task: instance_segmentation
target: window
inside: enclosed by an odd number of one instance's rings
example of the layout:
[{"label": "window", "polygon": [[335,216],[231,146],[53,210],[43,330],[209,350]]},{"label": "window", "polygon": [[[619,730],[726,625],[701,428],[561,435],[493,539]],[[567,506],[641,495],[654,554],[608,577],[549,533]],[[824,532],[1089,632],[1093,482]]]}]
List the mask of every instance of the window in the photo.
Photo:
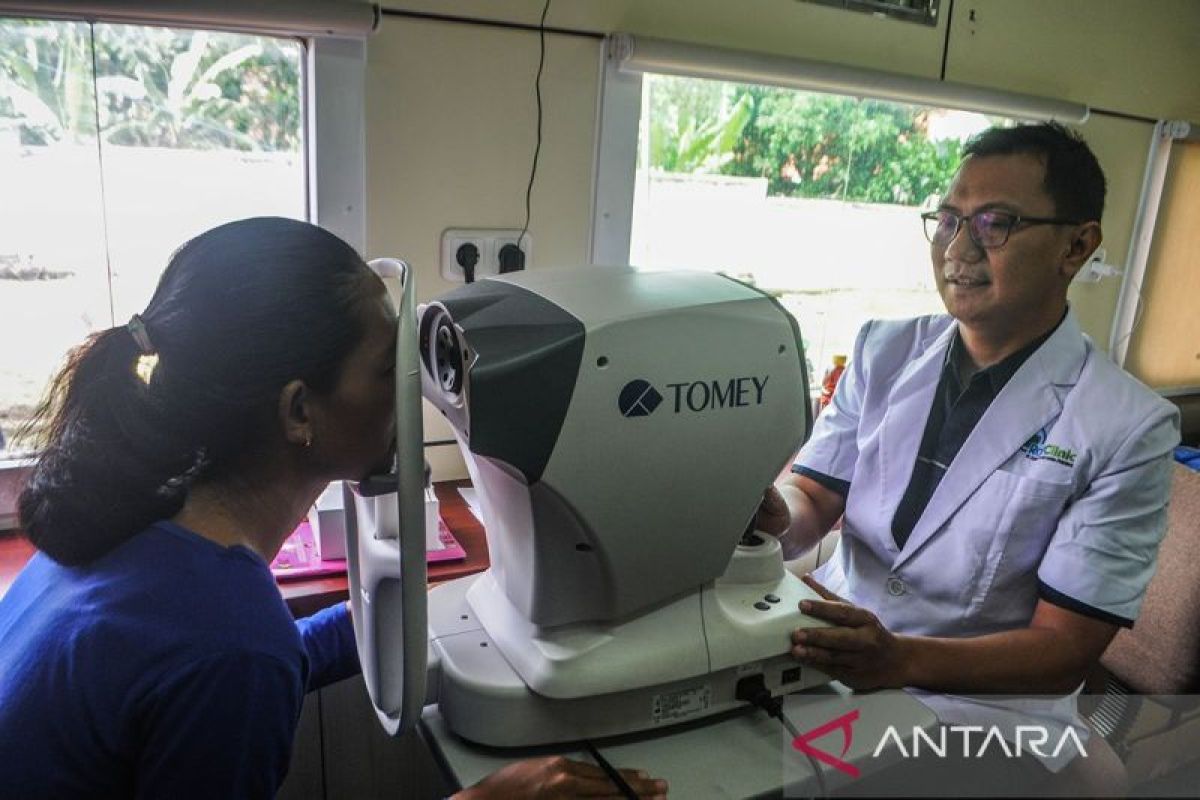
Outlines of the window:
[{"label": "window", "polygon": [[172,252],[187,239],[215,225],[247,216],[272,215],[307,218],[302,93],[303,46],[296,40],[207,31],[79,22],[0,19],[0,245],[0,447],[0,459],[19,455],[22,446],[12,436],[27,421],[68,349],[91,333],[122,323],[145,306]]},{"label": "window", "polygon": [[630,264],[657,269],[689,268],[721,271],[774,293],[799,322],[814,385],[835,354],[849,354],[859,327],[870,318],[901,318],[944,311],[935,286],[919,211],[933,206],[957,169],[962,145],[969,136],[1003,120],[976,113],[763,86],[648,74],[644,78],[630,245]]}]

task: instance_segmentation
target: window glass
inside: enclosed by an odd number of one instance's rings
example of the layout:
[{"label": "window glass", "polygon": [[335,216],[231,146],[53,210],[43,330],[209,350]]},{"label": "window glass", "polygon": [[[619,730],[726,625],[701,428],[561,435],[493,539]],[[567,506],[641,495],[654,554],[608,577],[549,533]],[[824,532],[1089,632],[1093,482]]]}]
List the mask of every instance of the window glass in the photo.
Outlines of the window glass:
[{"label": "window glass", "polygon": [[638,166],[631,237],[630,263],[647,268],[718,270],[777,294],[800,323],[814,388],[835,354],[849,354],[859,327],[870,318],[897,318],[942,312],[919,212],[934,205],[955,171],[965,139],[999,121],[981,114],[761,86],[647,74],[644,78]]},{"label": "window glass", "polygon": [[220,223],[250,216],[282,216],[305,219],[305,198],[300,97],[300,46],[297,42],[233,34],[118,25],[96,25],[96,38],[101,140],[115,319],[120,322],[144,308],[171,253],[188,239]]},{"label": "window glass", "polygon": [[276,215],[304,219],[306,206],[302,111],[302,47],[298,41],[214,32],[136,26],[0,19],[0,170],[6,190],[0,193],[0,376],[0,459],[20,451],[12,435],[31,415],[68,349],[91,332],[111,327],[144,308],[171,253],[187,239],[215,225],[247,216]]},{"label": "window glass", "polygon": [[0,458],[4,457],[16,429],[30,416],[40,400],[47,382],[67,351],[92,332],[111,326],[89,30],[84,23],[0,19],[0,192]]}]

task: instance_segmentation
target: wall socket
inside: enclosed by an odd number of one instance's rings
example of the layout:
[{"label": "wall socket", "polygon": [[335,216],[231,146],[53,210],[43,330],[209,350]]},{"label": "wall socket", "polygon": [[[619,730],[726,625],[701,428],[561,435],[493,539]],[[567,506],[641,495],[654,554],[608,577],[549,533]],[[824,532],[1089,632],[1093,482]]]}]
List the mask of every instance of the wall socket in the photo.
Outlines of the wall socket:
[{"label": "wall socket", "polygon": [[509,257],[510,268],[522,259],[510,251],[503,251],[506,245],[516,246],[520,237],[523,257],[523,268],[530,268],[532,261],[532,235],[527,231],[522,239],[520,229],[446,229],[441,236],[440,268],[441,274],[448,282],[461,283],[465,281],[465,271],[459,259],[469,259],[472,254],[477,258],[474,268],[475,279],[502,273],[502,251]]},{"label": "wall socket", "polygon": [[1120,275],[1123,270],[1114,265],[1106,263],[1106,249],[1102,247],[1097,249],[1089,259],[1076,274],[1074,282],[1083,283],[1093,283],[1098,282],[1104,277]]}]

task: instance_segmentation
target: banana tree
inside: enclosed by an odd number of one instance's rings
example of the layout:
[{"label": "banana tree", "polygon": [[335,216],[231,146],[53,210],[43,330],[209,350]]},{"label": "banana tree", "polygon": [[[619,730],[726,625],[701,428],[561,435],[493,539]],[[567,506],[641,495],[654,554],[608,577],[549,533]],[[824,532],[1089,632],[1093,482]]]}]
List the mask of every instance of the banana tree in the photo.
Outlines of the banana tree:
[{"label": "banana tree", "polygon": [[0,121],[7,117],[19,132],[21,141],[27,144],[78,143],[96,135],[90,36],[87,24],[28,20],[0,20]]},{"label": "banana tree", "polygon": [[736,144],[752,114],[752,100],[745,96],[733,99],[731,89],[716,83],[657,76],[651,86],[652,94],[649,127],[650,166],[674,173],[716,173],[733,158]]},{"label": "banana tree", "polygon": [[[102,117],[103,137],[111,143],[172,147],[233,147],[239,149],[258,149],[255,139],[237,130],[229,121],[242,104],[222,93],[221,78],[240,71],[248,62],[262,55],[263,45],[253,39],[231,49],[228,36],[216,41],[205,31],[181,32],[129,27],[113,28],[101,31],[101,38],[110,57],[101,66],[96,86],[104,99]],[[182,50],[177,50],[180,38],[187,40]]]}]

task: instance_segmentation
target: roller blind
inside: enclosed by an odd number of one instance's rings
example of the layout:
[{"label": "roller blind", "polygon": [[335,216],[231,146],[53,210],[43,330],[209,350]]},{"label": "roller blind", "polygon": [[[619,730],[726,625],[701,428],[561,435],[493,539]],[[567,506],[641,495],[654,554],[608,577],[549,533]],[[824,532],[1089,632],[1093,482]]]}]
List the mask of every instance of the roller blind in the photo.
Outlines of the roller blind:
[{"label": "roller blind", "polygon": [[1154,389],[1200,388],[1200,316],[1196,312],[1196,300],[1200,295],[1200,231],[1195,222],[1200,216],[1200,141],[1179,141],[1172,144],[1168,176],[1163,191],[1141,298],[1142,310],[1136,322],[1125,364],[1131,372]]},{"label": "roller blind", "polygon": [[308,36],[364,37],[378,26],[379,5],[363,0],[242,0],[238,3],[227,0],[161,0],[157,2],[130,0],[0,0],[0,16],[67,19],[128,24],[141,24],[239,31],[260,34]]},{"label": "roller blind", "polygon": [[624,72],[647,72],[755,84],[863,97],[979,112],[1020,119],[1057,120],[1066,123],[1082,123],[1090,116],[1088,107],[1082,104],[912,76],[907,76],[805,59],[733,50],[617,33],[609,41],[609,54]]}]

